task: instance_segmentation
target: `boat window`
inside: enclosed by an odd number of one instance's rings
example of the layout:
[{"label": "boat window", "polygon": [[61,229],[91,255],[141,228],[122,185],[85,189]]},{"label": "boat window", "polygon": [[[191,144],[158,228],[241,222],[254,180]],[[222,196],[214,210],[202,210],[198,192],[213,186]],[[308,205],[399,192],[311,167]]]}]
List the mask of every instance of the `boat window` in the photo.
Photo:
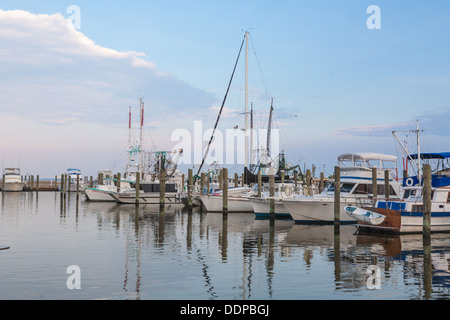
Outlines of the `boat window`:
[{"label": "boat window", "polygon": [[367,194],[372,193],[372,186],[368,184],[358,184],[354,192],[356,194]]},{"label": "boat window", "polygon": [[343,183],[340,188],[341,192],[350,192],[353,188],[355,184],[349,183]]},{"label": "boat window", "polygon": [[423,212],[423,205],[413,205],[412,208],[412,212]]},{"label": "boat window", "polygon": [[410,197],[411,196],[415,196],[416,194],[416,190],[410,190],[406,189],[404,192],[403,199],[406,199]]},{"label": "boat window", "polygon": [[447,203],[450,203],[450,193],[449,191],[447,199]]}]

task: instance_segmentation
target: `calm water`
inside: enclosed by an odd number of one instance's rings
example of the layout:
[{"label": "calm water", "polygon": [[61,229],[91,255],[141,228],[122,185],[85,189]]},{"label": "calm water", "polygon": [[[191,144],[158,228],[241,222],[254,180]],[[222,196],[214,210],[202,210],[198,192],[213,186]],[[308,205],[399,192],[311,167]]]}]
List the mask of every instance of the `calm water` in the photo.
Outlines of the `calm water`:
[{"label": "calm water", "polygon": [[[69,195],[64,205],[58,193],[34,193],[2,194],[0,210],[0,246],[10,246],[9,250],[0,251],[0,299],[48,299],[179,300],[313,300],[450,299],[450,235],[432,235],[431,252],[423,249],[422,235],[391,237],[355,235],[355,226],[342,226],[340,236],[335,236],[333,226],[310,226],[296,225],[291,221],[277,220],[272,228],[268,220],[256,220],[253,214],[228,214],[227,219],[221,214],[194,211],[189,213],[182,208],[167,208],[160,213],[159,207],[118,205],[114,203],[89,203],[82,194],[77,202],[76,194]],[[72,274],[67,272],[67,267],[79,266],[81,289],[68,290],[67,281]]]}]

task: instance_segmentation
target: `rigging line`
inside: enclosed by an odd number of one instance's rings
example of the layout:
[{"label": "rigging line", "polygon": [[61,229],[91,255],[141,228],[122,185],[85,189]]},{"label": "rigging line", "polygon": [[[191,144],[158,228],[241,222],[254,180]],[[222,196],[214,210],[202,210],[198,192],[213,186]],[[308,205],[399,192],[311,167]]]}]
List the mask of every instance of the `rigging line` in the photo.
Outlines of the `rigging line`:
[{"label": "rigging line", "polygon": [[250,40],[253,50],[258,67],[261,77],[266,93],[270,101],[271,94],[270,96],[270,90],[268,87],[267,80],[266,82],[265,76],[261,67],[261,65],[258,57],[256,53],[256,49],[253,42],[253,41],[251,37]]},{"label": "rigging line", "polygon": [[229,82],[228,87],[221,106],[212,134],[203,158],[202,161],[201,165],[199,167],[196,177],[193,179],[197,179],[203,166],[207,156],[208,155],[210,146],[214,137],[215,132],[217,128],[226,100],[229,92],[234,75],[238,64],[242,49],[246,39],[245,35],[241,45],[237,59]]}]

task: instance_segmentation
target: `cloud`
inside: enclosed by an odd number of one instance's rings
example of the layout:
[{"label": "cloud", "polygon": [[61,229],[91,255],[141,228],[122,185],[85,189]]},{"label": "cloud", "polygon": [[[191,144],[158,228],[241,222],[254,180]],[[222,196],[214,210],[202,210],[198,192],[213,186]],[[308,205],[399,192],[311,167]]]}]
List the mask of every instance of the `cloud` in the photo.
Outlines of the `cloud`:
[{"label": "cloud", "polygon": [[373,137],[388,136],[394,131],[399,131],[397,132],[415,130],[417,120],[419,120],[420,129],[425,131],[428,134],[439,136],[450,136],[450,132],[448,129],[448,124],[450,120],[450,109],[442,109],[440,110],[429,111],[409,120],[402,122],[396,122],[388,124],[365,126],[357,126],[337,129],[332,132],[333,135],[344,136],[369,136]]},{"label": "cloud", "polygon": [[146,60],[145,54],[133,51],[121,52],[113,49],[102,47],[71,26],[61,14],[35,14],[20,10],[6,11],[0,9],[0,71],[3,75],[0,79],[0,116],[13,115],[45,124],[64,125],[70,122],[93,122],[112,125],[125,122],[128,114],[128,106],[138,105],[138,97],[143,95],[147,108],[156,112],[163,119],[169,116],[187,114],[197,109],[208,109],[216,101],[215,97],[182,81],[175,76],[159,71],[153,62]]}]

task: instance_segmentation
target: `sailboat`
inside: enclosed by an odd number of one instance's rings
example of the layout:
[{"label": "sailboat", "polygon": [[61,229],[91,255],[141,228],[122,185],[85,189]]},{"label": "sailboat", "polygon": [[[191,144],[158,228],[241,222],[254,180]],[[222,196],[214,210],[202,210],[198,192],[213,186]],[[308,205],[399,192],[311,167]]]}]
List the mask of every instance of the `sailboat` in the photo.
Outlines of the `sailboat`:
[{"label": "sailboat", "polygon": [[[255,179],[248,179],[251,177],[249,169],[249,143],[253,139],[248,139],[249,133],[249,122],[248,79],[249,79],[248,72],[249,35],[249,31],[245,31],[245,35],[239,53],[228,88],[227,93],[221,107],[211,138],[210,142],[207,147],[202,163],[199,168],[197,175],[198,176],[204,163],[205,158],[208,154],[210,145],[214,136],[224,105],[236,68],[245,41],[245,126],[244,130],[245,134],[245,147],[244,180],[244,187],[229,189],[228,206],[228,212],[253,212],[253,207],[248,198],[255,195],[255,192],[251,190],[248,186]],[[217,192],[217,193],[199,196],[207,211],[222,211],[223,205],[223,198],[221,192]]]}]

